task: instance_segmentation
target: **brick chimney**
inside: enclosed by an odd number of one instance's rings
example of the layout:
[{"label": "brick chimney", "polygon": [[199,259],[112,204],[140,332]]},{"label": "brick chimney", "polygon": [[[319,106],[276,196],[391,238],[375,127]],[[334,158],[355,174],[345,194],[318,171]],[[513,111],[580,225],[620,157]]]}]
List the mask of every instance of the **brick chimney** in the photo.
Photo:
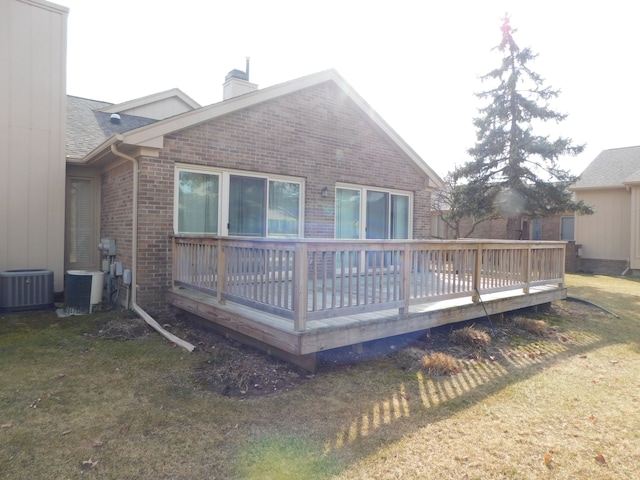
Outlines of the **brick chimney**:
[{"label": "brick chimney", "polygon": [[241,95],[254,91],[258,89],[258,85],[253,83],[249,82],[249,68],[250,58],[246,57],[246,71],[242,71],[235,69],[231,71],[226,75],[224,84],[223,85],[223,100],[225,100]]}]

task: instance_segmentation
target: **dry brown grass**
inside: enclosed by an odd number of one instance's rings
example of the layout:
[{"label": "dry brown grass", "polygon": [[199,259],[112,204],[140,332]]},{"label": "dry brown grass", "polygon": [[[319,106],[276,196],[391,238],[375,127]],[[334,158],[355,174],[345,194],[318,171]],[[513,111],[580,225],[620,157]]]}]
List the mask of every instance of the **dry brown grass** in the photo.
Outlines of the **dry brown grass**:
[{"label": "dry brown grass", "polygon": [[437,376],[452,375],[460,372],[457,360],[451,355],[440,352],[434,352],[427,355],[422,358],[422,366],[428,374]]},{"label": "dry brown grass", "polygon": [[519,328],[528,332],[543,337],[547,332],[548,326],[547,322],[543,320],[519,316],[514,318],[513,323]]},{"label": "dry brown grass", "polygon": [[[637,317],[640,288],[638,281],[608,277],[568,276],[569,294],[589,298],[618,314],[618,318],[579,302],[558,302],[542,318],[560,335],[523,336],[512,342],[495,333],[483,361],[468,358],[467,349],[452,347],[450,352],[462,351],[458,375],[426,375],[423,368],[401,368],[393,355],[325,371],[290,391],[271,396],[242,399],[224,397],[193,382],[194,373],[208,357],[201,351],[190,354],[167,343],[156,333],[128,341],[112,341],[85,335],[113,324],[98,316],[58,319],[50,314],[0,316],[0,477],[14,480],[42,478],[265,479],[357,480],[362,479],[569,479],[638,479],[640,432],[640,346]],[[421,367],[421,358],[414,349],[405,361]],[[437,344],[449,347],[448,329]]]},{"label": "dry brown grass", "polygon": [[453,330],[450,335],[450,341],[455,344],[459,345],[472,347],[486,351],[491,342],[491,338],[489,334],[483,331],[477,329],[473,324],[459,329]]}]

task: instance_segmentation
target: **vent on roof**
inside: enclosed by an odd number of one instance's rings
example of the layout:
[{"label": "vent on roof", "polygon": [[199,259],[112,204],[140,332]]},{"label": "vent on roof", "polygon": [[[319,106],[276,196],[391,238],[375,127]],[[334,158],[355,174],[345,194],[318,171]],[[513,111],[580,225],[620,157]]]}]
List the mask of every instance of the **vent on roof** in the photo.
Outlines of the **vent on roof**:
[{"label": "vent on roof", "polygon": [[115,113],[110,116],[110,122],[114,124],[120,124],[121,122],[121,118],[119,114]]}]

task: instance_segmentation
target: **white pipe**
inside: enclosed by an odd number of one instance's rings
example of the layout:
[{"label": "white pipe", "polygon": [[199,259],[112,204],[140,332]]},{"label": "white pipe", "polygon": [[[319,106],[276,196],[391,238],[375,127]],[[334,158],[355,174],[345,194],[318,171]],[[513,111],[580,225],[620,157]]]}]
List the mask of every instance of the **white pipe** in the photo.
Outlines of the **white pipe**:
[{"label": "white pipe", "polygon": [[622,273],[621,276],[626,276],[627,272],[629,272],[630,268],[630,257],[627,261],[627,265],[625,269]]},{"label": "white pipe", "polygon": [[116,149],[115,144],[111,144],[111,150],[113,154],[121,158],[132,162],[133,168],[133,207],[132,230],[132,268],[131,297],[131,309],[141,317],[148,324],[166,338],[191,352],[195,349],[195,346],[165,330],[162,326],[137,304],[137,251],[138,237],[137,233],[138,229],[138,183],[139,165],[138,160]]}]

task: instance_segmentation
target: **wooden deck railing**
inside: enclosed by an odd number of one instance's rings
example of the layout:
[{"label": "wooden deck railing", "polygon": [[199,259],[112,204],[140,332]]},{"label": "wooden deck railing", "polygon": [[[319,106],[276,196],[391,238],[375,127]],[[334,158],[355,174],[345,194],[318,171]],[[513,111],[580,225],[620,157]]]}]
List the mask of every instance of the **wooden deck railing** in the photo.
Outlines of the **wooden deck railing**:
[{"label": "wooden deck railing", "polygon": [[293,320],[295,331],[306,330],[306,321],[395,308],[406,314],[410,306],[454,298],[470,297],[476,302],[482,294],[519,289],[528,294],[531,286],[564,283],[565,242],[508,241],[486,240],[481,241],[351,240],[298,239],[294,240],[196,237],[176,236],[173,241],[173,285],[193,289],[215,296],[221,304],[228,300]]}]

